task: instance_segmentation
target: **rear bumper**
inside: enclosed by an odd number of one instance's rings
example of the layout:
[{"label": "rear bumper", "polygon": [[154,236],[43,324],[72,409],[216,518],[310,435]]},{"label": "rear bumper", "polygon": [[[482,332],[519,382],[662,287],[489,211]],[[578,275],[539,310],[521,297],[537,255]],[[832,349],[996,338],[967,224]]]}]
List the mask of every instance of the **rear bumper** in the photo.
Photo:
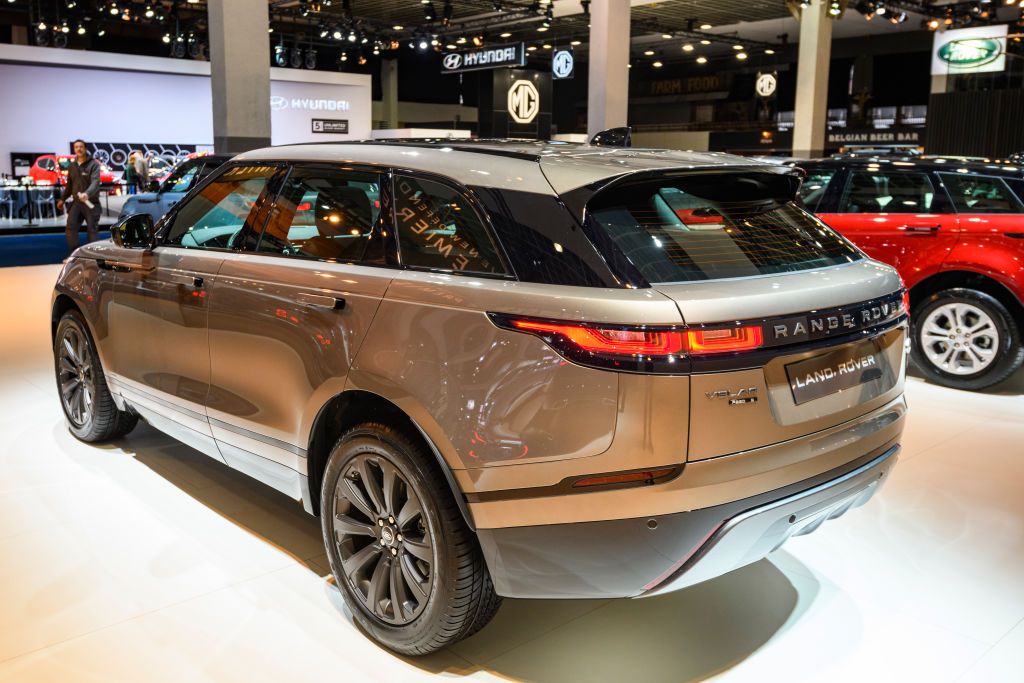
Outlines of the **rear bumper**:
[{"label": "rear bumper", "polygon": [[723,505],[673,514],[622,520],[481,530],[477,531],[497,592],[505,597],[550,598],[644,597],[680,589],[721,575],[765,557],[792,536],[809,533],[825,522],[867,502],[881,487],[898,457],[899,445],[892,442],[843,467],[780,489]]}]

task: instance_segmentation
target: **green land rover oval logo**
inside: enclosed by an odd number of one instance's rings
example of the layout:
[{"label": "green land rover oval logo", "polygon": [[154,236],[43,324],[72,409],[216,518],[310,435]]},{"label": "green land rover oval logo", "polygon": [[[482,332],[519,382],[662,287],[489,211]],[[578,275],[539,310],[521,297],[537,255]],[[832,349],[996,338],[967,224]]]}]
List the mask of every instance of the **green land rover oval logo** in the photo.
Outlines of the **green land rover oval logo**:
[{"label": "green land rover oval logo", "polygon": [[981,66],[989,63],[998,58],[1001,53],[1001,47],[998,40],[987,38],[979,38],[956,41],[951,41],[942,45],[938,52],[939,58],[954,67],[967,69]]}]

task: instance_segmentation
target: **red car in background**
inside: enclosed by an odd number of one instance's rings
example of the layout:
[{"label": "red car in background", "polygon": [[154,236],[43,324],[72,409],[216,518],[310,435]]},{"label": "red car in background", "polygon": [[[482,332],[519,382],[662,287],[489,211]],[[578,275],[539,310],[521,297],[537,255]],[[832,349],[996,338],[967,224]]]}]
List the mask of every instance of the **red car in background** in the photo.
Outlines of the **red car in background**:
[{"label": "red car in background", "polygon": [[950,158],[855,158],[846,157],[794,163],[807,172],[800,194],[807,208],[874,258],[897,268],[910,293],[914,364],[931,380],[950,387],[974,390],[983,389],[1007,378],[1024,364],[1024,169],[1010,164],[966,162]]},{"label": "red car in background", "polygon": [[[71,155],[44,155],[37,158],[30,168],[28,175],[37,183],[41,181],[50,183],[55,185],[62,184],[66,181],[68,166],[75,156]],[[101,163],[101,184],[106,185],[115,183],[119,178],[105,165]]]}]

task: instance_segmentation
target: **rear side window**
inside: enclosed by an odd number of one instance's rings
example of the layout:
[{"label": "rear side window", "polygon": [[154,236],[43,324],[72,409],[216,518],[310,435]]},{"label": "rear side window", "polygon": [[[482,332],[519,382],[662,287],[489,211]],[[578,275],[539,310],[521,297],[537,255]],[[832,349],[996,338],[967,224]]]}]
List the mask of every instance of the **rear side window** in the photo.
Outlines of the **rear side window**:
[{"label": "rear side window", "polygon": [[923,173],[903,172],[863,171],[851,171],[840,205],[839,213],[923,213],[932,211],[932,205],[935,199],[935,190],[927,174]]},{"label": "rear side window", "polygon": [[496,247],[480,217],[466,197],[452,187],[430,180],[399,175],[394,178],[395,198],[395,220],[402,263],[409,266],[463,272],[505,274],[506,270],[500,261]]},{"label": "rear side window", "polygon": [[1020,201],[1001,178],[997,177],[950,173],[942,173],[940,175],[959,213],[981,213],[985,214],[1022,213],[1022,206]]},{"label": "rear side window", "polygon": [[815,212],[821,200],[824,196],[833,177],[836,171],[832,169],[808,169],[806,178],[804,180],[799,191],[800,198],[806,208],[810,211]]},{"label": "rear side window", "polygon": [[791,177],[760,173],[708,174],[623,185],[600,193],[587,205],[590,216],[611,238],[649,282],[660,283],[742,277],[798,271],[850,262],[863,258],[858,250],[791,201],[794,191]]},{"label": "rear side window", "polygon": [[256,251],[328,260],[359,261],[364,258],[379,211],[379,176],[331,169],[299,167],[293,170],[281,191]]}]

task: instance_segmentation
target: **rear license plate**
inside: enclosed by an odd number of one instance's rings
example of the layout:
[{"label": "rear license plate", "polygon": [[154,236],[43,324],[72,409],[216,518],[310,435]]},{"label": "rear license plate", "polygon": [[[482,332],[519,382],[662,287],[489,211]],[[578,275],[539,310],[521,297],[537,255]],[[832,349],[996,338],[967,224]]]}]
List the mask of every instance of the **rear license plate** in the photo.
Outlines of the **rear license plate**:
[{"label": "rear license plate", "polygon": [[847,389],[891,376],[892,373],[886,371],[888,361],[883,352],[873,340],[866,340],[812,358],[787,365],[786,370],[794,402],[798,405]]}]

